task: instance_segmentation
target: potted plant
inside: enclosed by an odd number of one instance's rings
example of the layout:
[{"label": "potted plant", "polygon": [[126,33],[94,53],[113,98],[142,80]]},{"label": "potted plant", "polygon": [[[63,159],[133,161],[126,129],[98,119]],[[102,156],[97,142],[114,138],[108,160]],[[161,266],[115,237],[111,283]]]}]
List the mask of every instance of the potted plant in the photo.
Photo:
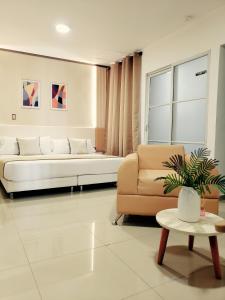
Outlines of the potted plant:
[{"label": "potted plant", "polygon": [[205,193],[211,193],[210,188],[213,186],[223,193],[225,193],[225,176],[212,174],[212,172],[218,165],[219,161],[209,157],[210,153],[207,148],[199,148],[191,153],[189,159],[185,159],[182,155],[174,155],[169,158],[169,161],[163,162],[164,167],[174,170],[176,172],[163,177],[159,177],[154,180],[164,180],[164,194],[168,194],[176,188],[181,187],[178,199],[178,217],[182,220],[189,222],[198,222],[200,215],[201,197],[203,197]]}]

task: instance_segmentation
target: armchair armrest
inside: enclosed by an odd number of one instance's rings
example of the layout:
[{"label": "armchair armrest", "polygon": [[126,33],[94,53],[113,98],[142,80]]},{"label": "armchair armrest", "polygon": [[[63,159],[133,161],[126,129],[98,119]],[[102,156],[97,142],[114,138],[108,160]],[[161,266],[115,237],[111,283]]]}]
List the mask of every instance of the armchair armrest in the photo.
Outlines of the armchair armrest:
[{"label": "armchair armrest", "polygon": [[137,153],[134,153],[127,155],[120,167],[118,172],[117,193],[120,194],[137,194],[138,171],[138,157]]}]

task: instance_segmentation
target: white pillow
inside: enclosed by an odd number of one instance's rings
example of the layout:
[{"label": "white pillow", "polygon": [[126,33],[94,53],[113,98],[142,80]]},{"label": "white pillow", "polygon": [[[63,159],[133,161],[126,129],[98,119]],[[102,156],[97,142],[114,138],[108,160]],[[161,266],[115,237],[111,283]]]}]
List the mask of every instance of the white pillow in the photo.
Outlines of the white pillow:
[{"label": "white pillow", "polygon": [[69,154],[70,152],[69,143],[67,138],[62,138],[64,139],[54,139],[52,140],[53,144],[53,153],[56,154]]},{"label": "white pillow", "polygon": [[70,145],[71,154],[87,154],[89,153],[87,147],[87,140],[85,139],[81,139],[71,138],[69,139]]},{"label": "white pillow", "polygon": [[33,137],[29,138],[17,138],[18,143],[19,147],[20,155],[37,155],[41,154],[40,146],[40,142],[38,137]]},{"label": "white pillow", "polygon": [[48,136],[41,136],[40,139],[40,149],[42,154],[51,154],[53,150],[53,144],[52,139]]},{"label": "white pillow", "polygon": [[87,147],[88,153],[95,153],[96,151],[96,150],[93,145],[91,139],[87,139]]},{"label": "white pillow", "polygon": [[19,154],[19,150],[17,141],[16,137],[6,137],[2,136],[4,137],[0,137],[0,155],[17,155]]}]

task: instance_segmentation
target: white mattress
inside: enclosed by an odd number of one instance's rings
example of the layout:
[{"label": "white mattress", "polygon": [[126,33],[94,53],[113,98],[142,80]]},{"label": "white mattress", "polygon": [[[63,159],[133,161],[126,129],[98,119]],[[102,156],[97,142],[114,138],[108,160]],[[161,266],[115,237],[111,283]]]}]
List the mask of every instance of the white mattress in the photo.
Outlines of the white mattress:
[{"label": "white mattress", "polygon": [[11,161],[6,163],[4,169],[4,178],[9,181],[28,181],[67,177],[71,177],[79,175],[107,174],[117,173],[123,158],[119,157],[99,158],[99,154],[96,154],[96,158],[90,158],[92,159],[84,158],[63,160],[55,159],[47,160],[15,161]]}]

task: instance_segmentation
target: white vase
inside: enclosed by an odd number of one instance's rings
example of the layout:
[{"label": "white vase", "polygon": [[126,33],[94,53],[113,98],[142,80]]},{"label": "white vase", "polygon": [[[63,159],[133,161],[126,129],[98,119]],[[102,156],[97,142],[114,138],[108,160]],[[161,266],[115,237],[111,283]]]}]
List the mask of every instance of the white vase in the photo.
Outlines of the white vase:
[{"label": "white vase", "polygon": [[193,188],[189,187],[183,186],[180,191],[178,199],[178,218],[183,221],[190,222],[197,222],[200,218],[200,208],[201,202],[200,197],[196,191]]}]

